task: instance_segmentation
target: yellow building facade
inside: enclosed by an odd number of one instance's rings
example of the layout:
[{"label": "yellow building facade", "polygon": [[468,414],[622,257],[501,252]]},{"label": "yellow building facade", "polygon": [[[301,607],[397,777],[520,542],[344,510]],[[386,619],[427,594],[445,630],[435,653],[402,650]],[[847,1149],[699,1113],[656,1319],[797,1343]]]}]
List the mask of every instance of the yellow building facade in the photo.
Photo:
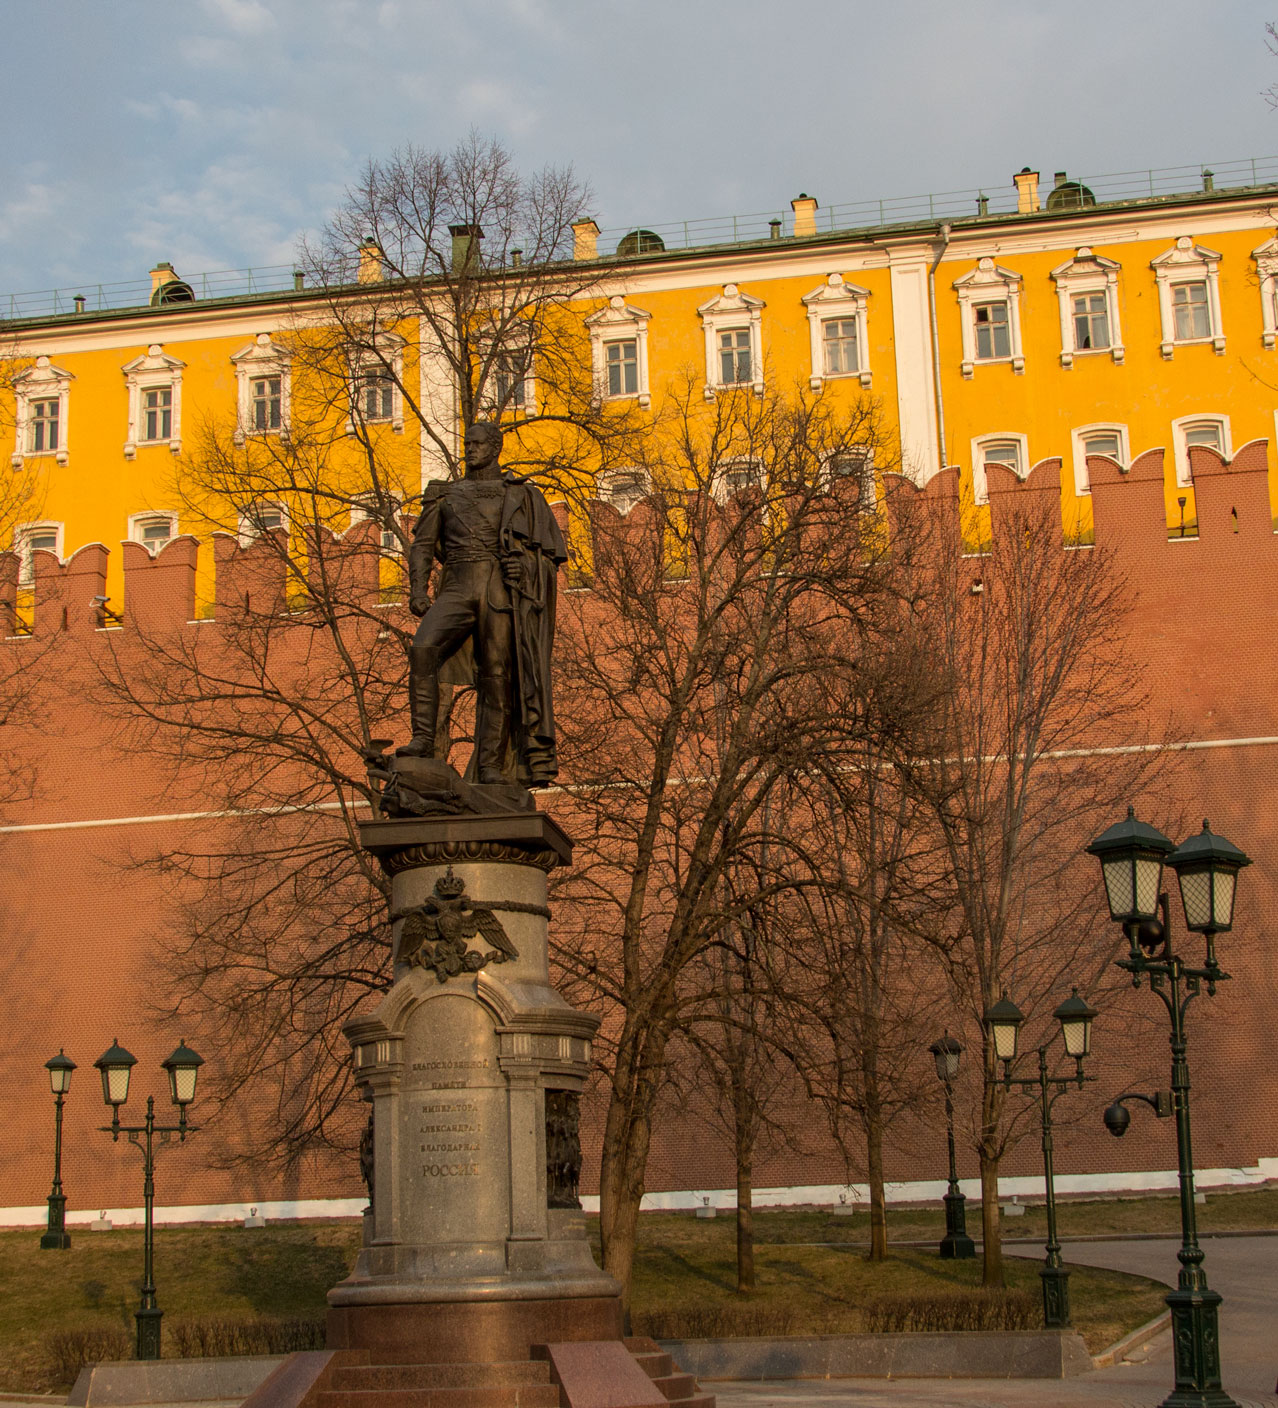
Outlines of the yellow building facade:
[{"label": "yellow building facade", "polygon": [[[903,470],[922,483],[945,465],[957,465],[977,505],[983,500],[986,463],[1010,463],[1022,476],[1040,460],[1060,456],[1063,525],[1067,534],[1091,528],[1085,455],[1106,454],[1125,466],[1146,449],[1165,447],[1168,531],[1193,533],[1195,514],[1187,447],[1210,443],[1228,459],[1246,442],[1273,437],[1278,406],[1278,242],[1272,218],[1278,183],[1252,183],[1166,195],[1100,201],[1061,174],[1050,192],[1027,170],[1014,177],[1017,211],[966,216],[843,228],[806,195],[762,237],[685,244],[635,231],[611,251],[592,220],[576,226],[576,261],[596,284],[572,309],[602,397],[628,403],[638,416],[658,415],[667,387],[691,374],[711,397],[723,386],[761,392],[767,382],[837,399],[875,398],[899,442]],[[234,439],[285,434],[306,394],[289,354],[289,337],[323,315],[324,299],[290,278],[266,293],[184,282],[162,264],[123,306],[30,309],[15,300],[0,327],[0,354],[12,368],[6,451],[36,485],[32,514],[14,530],[19,551],[49,547],[65,558],[85,544],[130,539],[155,547],[179,533],[205,534],[209,524],[175,493],[176,468],[210,427],[231,427]],[[395,381],[355,371],[349,393],[409,496],[441,471],[438,450],[411,414]],[[409,336],[394,373],[423,405],[437,405],[443,374]],[[123,584],[116,552],[107,591],[118,603]],[[1271,458],[1271,504],[1278,505],[1278,481]],[[330,406],[335,426],[352,412]],[[527,393],[536,402],[536,366]]]}]

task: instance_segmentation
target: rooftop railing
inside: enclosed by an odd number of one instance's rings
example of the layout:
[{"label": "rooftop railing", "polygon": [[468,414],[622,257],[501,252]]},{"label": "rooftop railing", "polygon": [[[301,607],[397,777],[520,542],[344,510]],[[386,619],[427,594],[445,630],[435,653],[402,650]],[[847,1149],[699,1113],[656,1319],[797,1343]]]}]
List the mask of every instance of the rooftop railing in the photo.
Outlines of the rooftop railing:
[{"label": "rooftop railing", "polygon": [[[1278,184],[1278,155],[1202,165],[1187,165],[1095,175],[1070,173],[1069,181],[1086,187],[1101,206],[1235,191]],[[1017,193],[1008,181],[995,186],[827,205],[815,211],[816,235],[874,228],[1017,214]],[[793,216],[788,206],[770,211],[654,224],[615,226],[600,231],[600,255],[611,256],[626,235],[640,228],[658,236],[667,251],[757,242],[792,235]],[[149,278],[123,282],[90,284],[28,293],[0,295],[0,321],[33,319],[147,307],[152,293]],[[289,292],[295,288],[293,264],[180,275],[200,302]],[[1047,179],[1040,177],[1039,199],[1045,209],[1052,187]]]}]

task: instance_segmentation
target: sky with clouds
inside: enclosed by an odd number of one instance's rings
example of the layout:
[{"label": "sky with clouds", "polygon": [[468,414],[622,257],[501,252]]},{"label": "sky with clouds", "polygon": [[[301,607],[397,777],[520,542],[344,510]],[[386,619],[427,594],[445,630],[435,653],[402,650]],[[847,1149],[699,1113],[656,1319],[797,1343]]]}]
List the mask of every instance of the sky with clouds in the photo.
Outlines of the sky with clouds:
[{"label": "sky with clouds", "polygon": [[1000,190],[1022,166],[1087,175],[1278,154],[1278,116],[1263,95],[1278,79],[1278,59],[1266,50],[1265,12],[1244,0],[1112,0],[1104,6],[1048,5],[1038,0],[892,0],[873,6],[845,0],[328,0],[65,0],[15,7],[5,16],[7,141],[0,157],[0,294],[141,278],[156,260],[169,259],[182,274],[291,263],[299,237],[321,225],[365,160],[407,143],[447,149],[472,127],[499,136],[527,167],[570,163],[595,193],[594,215],[606,229],[780,208],[802,189],[830,204],[982,186]]}]

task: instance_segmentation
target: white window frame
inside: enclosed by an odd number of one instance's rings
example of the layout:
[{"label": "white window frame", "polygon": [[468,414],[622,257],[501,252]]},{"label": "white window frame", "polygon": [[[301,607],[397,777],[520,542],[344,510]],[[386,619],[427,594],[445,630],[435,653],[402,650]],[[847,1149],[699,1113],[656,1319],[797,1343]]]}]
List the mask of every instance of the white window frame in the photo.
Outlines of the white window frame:
[{"label": "white window frame", "polygon": [[988,487],[983,460],[984,447],[995,442],[1016,442],[1021,466],[1013,468],[1022,481],[1029,473],[1028,438],[1024,433],[1008,432],[989,432],[971,439],[971,462],[974,500],[977,505],[988,503]]},{"label": "white window frame", "polygon": [[[278,435],[287,441],[291,407],[291,355],[274,343],[268,331],[256,335],[253,342],[231,356],[231,360],[235,367],[237,380],[237,426],[234,443],[241,444],[250,436]],[[277,375],[281,381],[281,426],[277,429],[255,429],[252,424],[252,383],[255,379]]]},{"label": "white window frame", "polygon": [[[712,496],[716,502],[723,504],[748,488],[767,489],[767,471],[763,460],[747,455],[720,459],[715,466],[712,483]],[[734,486],[729,482],[734,473],[741,470],[752,471],[751,481]]]},{"label": "white window frame", "polygon": [[[1176,347],[1211,345],[1219,356],[1225,353],[1226,343],[1221,316],[1218,275],[1219,253],[1195,244],[1189,236],[1182,236],[1177,239],[1174,247],[1150,262],[1156,276],[1162,332],[1160,350],[1164,359],[1172,360]],[[1204,338],[1176,339],[1172,288],[1177,284],[1206,281],[1209,332]]]},{"label": "white window frame", "polygon": [[1075,491],[1078,496],[1089,495],[1091,491],[1086,462],[1087,454],[1085,442],[1089,436],[1104,434],[1115,434],[1119,440],[1120,467],[1125,471],[1130,469],[1131,459],[1128,429],[1125,424],[1109,422],[1096,422],[1074,427],[1071,431]]},{"label": "white window frame", "polygon": [[47,520],[38,520],[15,525],[13,536],[14,550],[19,559],[18,586],[29,587],[34,584],[33,549],[28,541],[35,533],[46,533],[52,530],[56,535],[56,545],[54,550],[60,562],[64,559],[64,526],[62,522]]},{"label": "white window frame", "polygon": [[619,466],[600,472],[596,481],[596,497],[602,502],[609,504],[624,518],[651,494],[651,478],[646,470],[637,466]]},{"label": "white window frame", "polygon": [[[66,466],[69,460],[69,388],[74,375],[53,365],[47,355],[39,355],[34,365],[15,379],[15,439],[11,462],[14,467],[20,467],[26,458],[38,459],[52,454],[58,466]],[[27,452],[26,446],[30,403],[51,400],[58,401],[58,445],[54,451]]]},{"label": "white window frame", "polygon": [[[975,366],[1010,365],[1016,374],[1023,374],[1025,365],[1021,336],[1020,297],[1023,279],[1019,273],[996,265],[992,257],[979,258],[977,268],[953,283],[960,305],[962,343],[961,373],[966,380],[972,378]],[[978,358],[976,354],[975,309],[976,305],[1006,300],[1008,307],[1008,316],[1011,351],[1006,358]]]},{"label": "white window frame", "polygon": [[[514,356],[517,350],[514,344],[514,332],[508,332],[501,347],[497,350],[485,383],[484,411],[496,419],[500,415],[531,419],[537,415],[536,352],[535,337],[530,329],[527,342],[528,358],[522,381],[522,403],[510,401],[499,411],[497,402],[498,382],[500,376],[499,365],[503,356]],[[486,344],[478,349],[485,355],[489,355]]]},{"label": "white window frame", "polygon": [[1174,456],[1177,485],[1181,487],[1192,486],[1192,481],[1186,432],[1191,426],[1205,422],[1212,422],[1222,426],[1222,456],[1227,463],[1233,459],[1230,417],[1218,412],[1202,412],[1177,418],[1172,423]]},{"label": "white window frame", "polygon": [[[719,390],[750,387],[760,397],[764,389],[761,329],[761,311],[766,305],[764,301],[741,291],[736,283],[726,283],[721,294],[699,306],[697,310],[703,324],[706,370],[704,398],[711,401]],[[749,348],[751,359],[751,378],[749,382],[724,383],[720,377],[718,334],[743,328],[749,329]]]},{"label": "white window frame", "polygon": [[130,515],[128,519],[128,540],[148,548],[155,555],[143,537],[143,530],[146,525],[161,520],[167,521],[170,527],[170,535],[165,544],[172,541],[178,534],[178,513],[164,510],[149,510]]},{"label": "white window frame", "polygon": [[[868,389],[873,384],[869,357],[867,308],[870,291],[857,285],[845,282],[841,274],[836,272],[828,275],[824,283],[801,298],[808,311],[811,363],[810,388],[820,391],[826,380],[841,380],[858,379],[862,387]],[[857,372],[832,374],[825,371],[823,326],[826,321],[851,321],[855,322],[859,367]]]},{"label": "white window frame", "polygon": [[[651,402],[648,354],[648,324],[652,316],[649,312],[628,304],[621,295],[613,295],[606,307],[586,318],[591,344],[592,364],[598,400],[635,399],[640,408],[647,408]],[[609,393],[607,380],[606,343],[632,338],[636,343],[637,363],[637,392]]]},{"label": "white window frame", "polygon": [[[824,466],[826,482],[831,485],[843,479],[856,479],[859,483],[859,497],[862,508],[873,508],[877,502],[877,489],[875,448],[873,444],[852,445],[829,457]],[[838,461],[853,461],[857,461],[854,468],[838,469]]]},{"label": "white window frame", "polygon": [[[134,460],[138,444],[155,445],[166,444],[173,455],[181,452],[181,401],[182,373],[185,363],[164,353],[161,344],[151,344],[146,354],[126,363],[121,369],[125,377],[128,396],[128,419],[124,453],[127,460]],[[171,416],[170,435],[167,440],[142,440],[144,416],[143,392],[166,388],[171,391]]]},{"label": "white window frame", "polygon": [[[403,351],[407,341],[397,334],[385,333],[376,338],[375,347],[356,352],[352,358],[351,381],[349,392],[351,410],[345,424],[345,434],[354,435],[357,419],[370,426],[390,425],[393,433],[402,435],[404,428],[404,405],[402,389],[403,371]],[[382,374],[391,381],[391,415],[389,420],[381,418],[371,421],[364,420],[362,408],[363,379],[370,372]]]},{"label": "white window frame", "polygon": [[[1108,353],[1115,364],[1122,364],[1126,358],[1122,337],[1117,290],[1120,265],[1111,259],[1095,254],[1090,246],[1078,247],[1074,257],[1053,269],[1050,274],[1056,285],[1060,308],[1061,336],[1061,366],[1071,368],[1075,356],[1099,356]],[[1098,293],[1104,293],[1111,342],[1108,348],[1084,349],[1076,346],[1073,301],[1075,297]]]},{"label": "white window frame", "polygon": [[259,529],[253,521],[253,510],[259,508],[277,509],[281,516],[281,526],[285,532],[291,534],[290,516],[286,507],[282,502],[271,500],[263,500],[239,512],[238,518],[238,533],[240,545],[246,546],[261,537],[264,531],[279,531]]},{"label": "white window frame", "polygon": [[1260,291],[1262,319],[1262,345],[1267,350],[1273,350],[1278,343],[1278,235],[1253,251],[1252,256],[1256,262]]}]

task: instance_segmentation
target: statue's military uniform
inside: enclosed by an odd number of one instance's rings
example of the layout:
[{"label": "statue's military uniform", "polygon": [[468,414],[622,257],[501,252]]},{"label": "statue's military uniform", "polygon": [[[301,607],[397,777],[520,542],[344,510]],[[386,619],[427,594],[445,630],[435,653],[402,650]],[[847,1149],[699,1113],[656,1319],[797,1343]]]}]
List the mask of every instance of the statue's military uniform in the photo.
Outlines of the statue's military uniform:
[{"label": "statue's military uniform", "polygon": [[421,756],[434,755],[441,669],[468,638],[473,644],[477,694],[473,780],[482,783],[514,781],[533,786],[549,784],[557,772],[549,665],[555,613],[555,575],[566,554],[562,536],[541,492],[527,480],[508,474],[494,479],[471,477],[428,485],[408,558],[413,594],[424,593],[435,561],[444,564],[436,596],[422,617],[410,649],[410,705],[414,738],[406,751]]},{"label": "statue's military uniform", "polygon": [[506,485],[502,480],[463,479],[428,486],[410,551],[410,581],[427,583],[435,559],[444,564],[437,593],[418,626],[410,651],[410,703],[414,739],[433,746],[438,714],[439,677],[443,664],[469,638],[473,642],[478,696],[476,738],[476,779],[481,782],[500,781],[509,738],[512,643],[511,596],[502,578],[499,539]]}]

